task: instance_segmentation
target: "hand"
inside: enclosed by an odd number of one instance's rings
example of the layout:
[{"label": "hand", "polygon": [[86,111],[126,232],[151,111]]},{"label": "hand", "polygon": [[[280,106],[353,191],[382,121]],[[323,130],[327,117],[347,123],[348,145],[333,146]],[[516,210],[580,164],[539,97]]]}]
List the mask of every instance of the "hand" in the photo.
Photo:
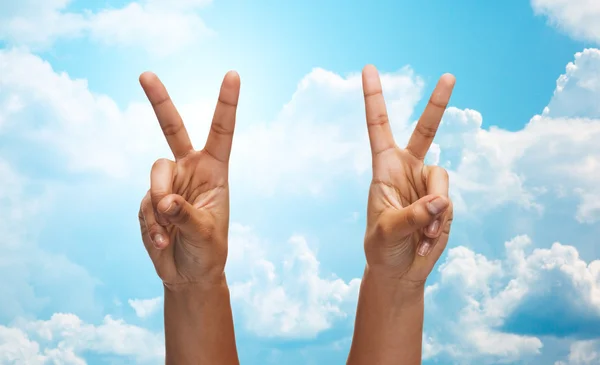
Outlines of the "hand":
[{"label": "hand", "polygon": [[456,79],[450,74],[442,75],[405,149],[401,149],[395,144],[388,119],[379,76],[374,66],[366,66],[363,72],[363,86],[365,98],[366,116],[372,155],[373,177],[369,193],[367,213],[367,226],[365,238],[365,252],[369,270],[384,273],[390,277],[399,278],[408,283],[423,284],[446,246],[453,216],[452,204],[448,196],[448,174],[442,167],[424,165],[424,159],[433,139],[451,95]]},{"label": "hand", "polygon": [[240,84],[239,76],[234,72],[229,72],[223,80],[209,135],[204,149],[198,151],[194,150],[183,122],[161,81],[153,73],[145,73],[140,76],[140,83],[152,105],[175,160],[161,159],[155,162],[151,171],[151,188],[141,202],[139,218],[143,242],[159,276],[167,287],[174,288],[183,284],[221,280],[224,274],[228,245],[229,205],[228,164],[232,143]]}]

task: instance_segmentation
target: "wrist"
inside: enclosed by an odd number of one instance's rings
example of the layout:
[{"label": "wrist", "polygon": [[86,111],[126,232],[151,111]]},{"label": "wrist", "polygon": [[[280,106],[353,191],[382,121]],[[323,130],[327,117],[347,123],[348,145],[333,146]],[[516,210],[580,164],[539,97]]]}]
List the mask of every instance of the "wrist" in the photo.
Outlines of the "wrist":
[{"label": "wrist", "polygon": [[216,269],[199,278],[192,281],[186,281],[175,283],[171,283],[163,282],[165,293],[179,296],[182,295],[194,295],[221,289],[223,288],[227,288],[227,283],[225,273],[223,269]]},{"label": "wrist", "polygon": [[398,275],[395,271],[386,267],[374,266],[366,264],[363,280],[363,285],[371,285],[377,287],[386,292],[395,303],[400,304],[423,304],[424,300],[425,281],[417,281],[411,280],[402,275]]}]

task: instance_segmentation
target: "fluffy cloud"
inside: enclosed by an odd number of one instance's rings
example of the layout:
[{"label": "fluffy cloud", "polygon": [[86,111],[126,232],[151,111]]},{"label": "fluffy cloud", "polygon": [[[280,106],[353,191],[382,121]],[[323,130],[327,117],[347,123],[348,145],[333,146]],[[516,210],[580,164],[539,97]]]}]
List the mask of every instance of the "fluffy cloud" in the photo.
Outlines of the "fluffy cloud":
[{"label": "fluffy cloud", "polygon": [[513,132],[496,127],[481,129],[482,117],[477,111],[450,108],[445,115],[436,141],[440,147],[440,164],[448,167],[451,171],[456,202],[459,209],[468,206],[470,211],[474,212],[511,202],[536,211],[542,211],[544,203],[555,202],[559,199],[575,199],[579,202],[573,215],[582,223],[592,223],[600,219],[600,191],[597,181],[600,176],[600,147],[596,142],[600,137],[600,112],[597,101],[600,96],[600,85],[597,74],[600,69],[600,50],[589,49],[575,55],[575,62],[568,64],[566,73],[560,77],[553,97],[541,115],[534,116],[524,128]]},{"label": "fluffy cloud", "polygon": [[[0,158],[0,204],[3,208],[0,212],[0,247],[3,253],[0,259],[0,276],[12,279],[0,281],[0,292],[4,293],[0,306],[0,321],[9,320],[16,316],[39,312],[44,309],[61,307],[67,310],[75,310],[92,315],[98,307],[94,297],[94,289],[98,283],[84,268],[72,262],[65,256],[48,252],[36,244],[34,238],[43,222],[41,214],[50,201],[49,194],[42,184],[31,181],[17,173],[7,162]],[[77,297],[78,301],[72,301],[71,297]]]},{"label": "fluffy cloud", "polygon": [[212,35],[213,31],[208,28],[197,14],[195,8],[210,2],[210,0],[200,1],[177,1],[171,2],[163,0],[147,0],[143,2],[133,2],[120,9],[109,9],[103,10],[89,17],[87,27],[90,36],[104,44],[126,47],[141,47],[159,55],[165,55],[176,51],[198,40]]},{"label": "fluffy cloud", "polygon": [[[501,361],[508,362],[538,355],[543,349],[542,336],[549,336],[558,338],[578,336],[594,338],[599,335],[597,325],[600,321],[600,260],[587,263],[580,258],[575,247],[554,243],[550,249],[535,249],[528,253],[531,240],[526,236],[518,236],[505,244],[506,256],[503,260],[492,260],[461,245],[450,250],[444,263],[439,267],[440,281],[429,287],[427,293],[428,315],[436,319],[436,327],[445,318],[452,318],[455,313],[459,313],[457,319],[448,321],[437,332],[446,334],[442,337],[454,339],[444,342],[441,337],[430,334],[436,342],[436,351],[454,357],[494,363]],[[592,340],[582,340],[572,344],[570,361],[575,364],[598,355],[591,350],[596,343]],[[587,333],[581,329],[586,323],[590,323]]]},{"label": "fluffy cloud", "polygon": [[552,98],[548,106],[543,113],[544,116],[552,118],[592,118],[596,119],[600,118],[600,105],[595,102],[600,92],[600,51],[597,49],[586,49],[581,52],[576,53],[573,61],[568,63],[566,67],[566,72],[558,78],[557,85]]},{"label": "fluffy cloud", "polygon": [[0,326],[0,363],[21,364],[58,364],[85,365],[84,354],[91,353],[101,355],[125,357],[141,364],[153,363],[158,365],[164,357],[164,341],[161,335],[153,333],[145,329],[106,316],[100,325],[94,325],[85,323],[74,314],[68,314],[56,313],[48,320],[27,321],[19,319],[13,327]]},{"label": "fluffy cloud", "polygon": [[141,318],[145,318],[150,316],[157,312],[160,308],[162,301],[162,297],[158,297],[150,299],[129,299],[128,303],[134,310],[137,316]]},{"label": "fluffy cloud", "polygon": [[196,12],[198,8],[210,2],[210,0],[181,0],[175,1],[153,0],[144,0],[130,3],[121,8],[114,8],[103,9],[95,13],[88,11],[76,13],[67,11],[70,0],[52,0],[48,1],[32,0],[12,1],[0,3],[0,39],[16,45],[25,45],[35,48],[47,47],[59,38],[75,38],[87,35],[103,44],[131,47],[140,46],[156,54],[165,54],[173,52],[201,38],[212,34]]},{"label": "fluffy cloud", "polygon": [[[294,94],[272,123],[254,123],[236,136],[235,149],[244,153],[233,154],[231,176],[246,180],[251,177],[265,193],[283,189],[290,191],[319,193],[331,187],[332,183],[341,176],[351,177],[364,174],[370,170],[371,159],[365,119],[360,74],[352,74],[344,77],[317,67],[301,80]],[[397,72],[382,74],[382,82],[394,131],[398,141],[408,140],[410,119],[415,105],[421,97],[423,82],[410,68],[406,67]]]},{"label": "fluffy cloud", "polygon": [[[137,175],[146,180],[152,161],[162,155],[168,157],[168,148],[155,121],[152,110],[147,103],[133,103],[123,112],[113,100],[105,95],[96,95],[89,91],[85,80],[71,80],[67,74],[54,72],[51,66],[38,57],[26,52],[15,50],[0,50],[0,72],[4,76],[0,80],[0,101],[9,102],[20,106],[17,110],[0,111],[0,120],[7,120],[4,125],[6,131],[10,131],[13,138],[23,138],[29,145],[40,143],[47,147],[47,152],[54,153],[58,151],[66,161],[67,168],[72,172],[99,172],[114,178],[129,178]],[[208,121],[211,108],[204,105],[182,108],[189,113],[198,110],[199,116]],[[36,122],[37,116],[43,116],[43,123]],[[2,113],[11,113],[9,119]]]},{"label": "fluffy cloud", "polygon": [[310,249],[305,239],[300,236],[292,236],[288,242],[290,250],[286,250],[281,264],[271,261],[264,245],[248,226],[233,225],[230,251],[232,255],[229,260],[228,274],[234,306],[242,311],[246,329],[264,337],[312,338],[322,331],[330,328],[336,320],[343,319],[354,314],[360,279],[354,279],[347,283],[336,276],[322,277],[320,272],[319,263],[314,252]]},{"label": "fluffy cloud", "polygon": [[591,41],[596,43],[600,43],[600,3],[592,0],[530,0],[535,14],[547,16],[550,23],[562,30],[574,38],[586,41]]},{"label": "fluffy cloud", "polygon": [[570,347],[570,351],[567,361],[559,361],[554,364],[557,365],[590,365],[597,364],[600,360],[600,340],[589,340],[587,341],[577,341],[573,343]]}]

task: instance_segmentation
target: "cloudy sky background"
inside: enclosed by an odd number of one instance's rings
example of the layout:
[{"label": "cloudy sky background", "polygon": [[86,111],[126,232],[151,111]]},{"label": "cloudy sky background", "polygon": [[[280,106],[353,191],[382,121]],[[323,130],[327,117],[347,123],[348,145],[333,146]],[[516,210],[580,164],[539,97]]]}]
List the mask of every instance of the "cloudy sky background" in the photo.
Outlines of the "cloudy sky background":
[{"label": "cloudy sky background", "polygon": [[147,69],[160,75],[184,117],[196,148],[203,146],[222,77],[229,68],[241,73],[242,87],[231,166],[232,216],[228,270],[241,361],[251,364],[342,364],[347,356],[364,257],[362,249],[370,160],[359,73],[366,62],[378,65],[397,143],[405,143],[439,75],[450,71],[458,77],[454,96],[427,160],[448,168],[457,212],[449,247],[427,283],[424,364],[530,364],[575,365],[600,364],[600,162],[600,49],[600,3],[583,0],[508,1],[496,4],[480,1],[413,3],[283,2],[216,0],[106,0],[91,2],[80,0],[0,0],[0,327],[0,364],[159,364],[163,361],[162,288],[140,241],[136,217],[139,202],[147,189],[152,161],[171,155],[136,79]]}]

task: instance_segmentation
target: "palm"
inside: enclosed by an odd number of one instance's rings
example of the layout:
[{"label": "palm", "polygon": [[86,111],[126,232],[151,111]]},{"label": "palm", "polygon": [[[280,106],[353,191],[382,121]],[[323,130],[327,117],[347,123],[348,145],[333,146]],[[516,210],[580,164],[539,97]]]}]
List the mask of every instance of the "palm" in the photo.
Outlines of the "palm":
[{"label": "palm", "polygon": [[[418,259],[417,250],[424,237],[424,230],[405,229],[397,228],[403,225],[409,227],[415,224],[406,212],[411,206],[420,200],[434,194],[447,197],[447,176],[444,170],[436,166],[426,166],[423,161],[449,98],[454,79],[441,80],[407,147],[403,150],[395,144],[390,130],[378,76],[375,70],[366,68],[363,80],[364,86],[368,128],[373,155],[373,179],[370,187],[367,211],[367,231],[365,239],[365,248],[368,262],[372,266],[392,268],[394,273],[410,280],[421,281],[425,279],[439,256],[433,255],[434,259],[415,266]],[[445,242],[436,246],[436,254],[445,247]]]},{"label": "palm", "polygon": [[224,269],[227,253],[227,236],[229,216],[228,162],[235,119],[235,107],[239,91],[239,80],[236,75],[228,75],[224,81],[206,147],[199,151],[193,150],[184,126],[165,89],[155,77],[149,76],[142,80],[142,85],[154,107],[165,136],[177,160],[160,159],[153,165],[151,176],[151,188],[142,204],[140,218],[142,237],[159,275],[165,283],[174,284],[201,280],[214,271],[219,272]]}]

